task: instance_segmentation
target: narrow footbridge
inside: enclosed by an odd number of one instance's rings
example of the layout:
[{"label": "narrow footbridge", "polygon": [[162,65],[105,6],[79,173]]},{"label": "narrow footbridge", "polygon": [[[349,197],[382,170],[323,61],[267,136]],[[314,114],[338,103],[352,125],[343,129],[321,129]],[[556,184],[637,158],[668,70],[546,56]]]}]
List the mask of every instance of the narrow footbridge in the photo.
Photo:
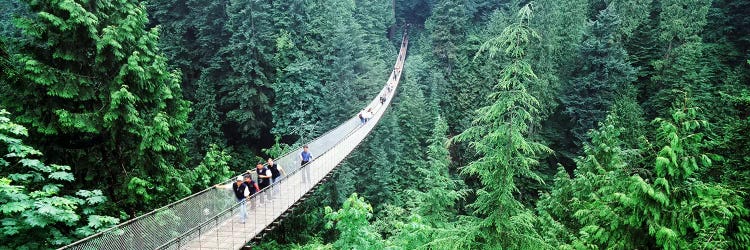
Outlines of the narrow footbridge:
[{"label": "narrow footbridge", "polygon": [[[364,109],[372,108],[373,117],[363,125],[357,115],[319,137],[307,143],[315,159],[301,167],[299,155],[303,149],[299,148],[278,158],[276,162],[286,170],[288,174],[269,187],[250,197],[247,203],[247,220],[243,224],[240,219],[241,207],[230,190],[217,189],[212,187],[158,209],[76,242],[60,249],[239,249],[254,240],[258,240],[279,223],[282,218],[321,183],[330,177],[331,171],[351,153],[366,137],[380,120],[390,103],[398,86],[406,54],[408,39],[405,32],[394,69],[382,89]],[[379,100],[382,95],[387,97],[384,103]]]}]

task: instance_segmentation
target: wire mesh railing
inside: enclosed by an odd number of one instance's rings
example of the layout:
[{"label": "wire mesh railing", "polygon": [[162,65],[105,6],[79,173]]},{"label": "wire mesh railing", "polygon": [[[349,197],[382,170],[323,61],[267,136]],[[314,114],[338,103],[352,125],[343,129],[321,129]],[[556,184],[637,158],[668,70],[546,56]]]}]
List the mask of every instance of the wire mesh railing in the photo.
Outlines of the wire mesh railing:
[{"label": "wire mesh railing", "polygon": [[[370,132],[381,118],[392,99],[399,81],[408,42],[406,34],[404,34],[400,51],[392,72],[386,84],[366,107],[372,108],[373,117],[363,125],[357,116],[351,118],[307,144],[310,150],[316,157],[302,167],[299,156],[303,148],[294,149],[274,161],[287,171],[287,175],[282,177],[275,183],[241,202],[237,201],[231,191],[221,189],[209,188],[153,211],[120,224],[112,228],[76,242],[60,249],[199,249],[204,248],[219,249],[240,248],[261,232],[308,192],[341,162]],[[247,220],[241,224],[240,215],[245,211]],[[385,96],[386,100],[381,102],[380,96]]]}]

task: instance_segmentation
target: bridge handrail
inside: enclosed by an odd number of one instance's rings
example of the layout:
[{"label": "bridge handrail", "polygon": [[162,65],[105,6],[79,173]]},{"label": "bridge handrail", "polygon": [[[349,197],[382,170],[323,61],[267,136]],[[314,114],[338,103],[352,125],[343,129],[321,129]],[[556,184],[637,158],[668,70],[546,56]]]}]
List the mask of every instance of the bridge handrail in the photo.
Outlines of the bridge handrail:
[{"label": "bridge handrail", "polygon": [[[186,201],[196,197],[214,189],[212,186],[180,199],[176,201],[128,220],[102,231],[79,240],[59,249],[68,249],[108,233],[112,233],[114,230],[121,229],[135,222],[143,219],[149,216],[154,216],[158,213],[174,207]],[[291,166],[295,168],[287,176],[295,174],[311,163],[331,150],[339,143],[347,138],[361,127],[356,127],[337,140],[332,146],[328,148],[322,153],[316,153],[314,159],[309,163],[304,166]],[[356,115],[346,120],[333,129],[329,130],[307,143],[313,144],[324,138],[334,132],[339,132],[345,126],[350,126],[354,123],[358,123]],[[191,228],[179,236],[183,236],[208,223],[213,219],[218,218],[239,205],[235,203],[227,208],[217,213],[209,219]],[[397,67],[401,67],[403,63],[403,46],[406,41],[406,31],[402,40],[402,46],[399,52],[399,56],[396,62]],[[393,71],[389,78],[384,89],[383,88],[368,106],[374,106],[377,102],[379,96],[384,93],[385,89],[390,82],[390,78],[397,72]],[[296,148],[285,153],[276,159],[283,159],[301,150],[301,148]],[[271,188],[284,179],[283,177],[280,181],[264,189],[265,190]],[[222,182],[225,183],[230,182],[231,179]],[[377,108],[379,112],[380,107]]]},{"label": "bridge handrail", "polygon": [[[204,222],[188,230],[182,234],[156,248],[159,249],[166,249],[177,242],[180,242],[188,236],[200,230],[204,227],[212,222],[216,222],[220,218],[226,214],[232,212],[240,207],[240,203],[237,203],[218,213]],[[328,148],[325,152],[319,153],[317,157],[306,164],[286,175],[291,176],[302,170],[318,158],[323,156],[335,149],[335,147],[340,145],[341,142],[349,138],[353,134],[363,128],[363,126],[357,126],[350,131],[347,136],[343,137],[337,142],[335,146]],[[395,96],[395,88],[392,93],[385,92],[389,85],[394,74],[397,74],[394,69],[388,79],[385,86],[380,90],[376,96],[367,106],[372,107],[379,102],[379,98],[382,94],[387,93],[390,95],[391,99]],[[248,200],[253,199],[270,189],[275,185],[279,185],[285,181],[285,179],[281,179],[280,181],[273,184],[250,196]],[[398,65],[398,62],[403,63],[403,54],[406,51],[400,50],[399,56],[397,62],[397,67],[401,67],[404,65]],[[337,127],[338,128],[350,122],[358,122],[356,115]],[[388,106],[383,107],[382,105],[377,107],[375,113],[380,113],[382,107],[384,113]],[[406,39],[406,32],[402,40],[402,49],[405,45]],[[366,131],[365,136],[370,133],[372,129]],[[326,133],[328,133],[337,129],[332,129]],[[285,155],[297,151],[294,150]],[[400,70],[398,74],[400,75]]]}]

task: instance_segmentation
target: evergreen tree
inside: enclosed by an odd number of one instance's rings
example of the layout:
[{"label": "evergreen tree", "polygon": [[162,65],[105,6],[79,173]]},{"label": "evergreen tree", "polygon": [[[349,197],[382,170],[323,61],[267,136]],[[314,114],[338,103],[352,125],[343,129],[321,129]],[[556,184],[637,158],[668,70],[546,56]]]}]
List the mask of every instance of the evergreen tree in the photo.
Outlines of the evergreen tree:
[{"label": "evergreen tree", "polygon": [[411,24],[420,25],[424,24],[426,20],[430,17],[434,7],[436,0],[394,0],[393,3],[395,9],[394,12],[399,24],[409,23]]},{"label": "evergreen tree", "polygon": [[[389,49],[386,51],[392,51],[391,48],[393,48],[388,41],[387,31],[395,24],[395,20],[392,2],[388,1],[379,1],[355,0],[356,6],[354,16],[359,25],[362,29],[363,33],[363,41],[365,41],[366,53],[371,56],[376,55],[378,60],[382,60],[390,64],[392,59],[388,53],[383,49]],[[395,36],[397,39],[401,36]]]},{"label": "evergreen tree", "polygon": [[575,178],[571,179],[564,170],[560,168],[551,192],[543,196],[538,203],[539,214],[552,220],[545,221],[547,233],[555,236],[546,239],[558,239],[549,244],[572,244],[567,247],[580,248],[600,247],[609,248],[634,248],[645,245],[652,245],[645,232],[640,231],[626,223],[625,218],[629,213],[623,206],[617,205],[622,194],[622,190],[626,190],[630,182],[627,180],[633,168],[632,162],[636,162],[641,150],[626,148],[623,140],[625,128],[616,126],[617,116],[609,115],[600,125],[600,129],[591,131],[589,135],[591,140],[584,143],[583,150],[584,154],[576,159]]},{"label": "evergreen tree", "polygon": [[216,91],[213,85],[204,74],[198,82],[196,97],[198,101],[193,106],[193,121],[192,126],[187,133],[191,148],[190,152],[192,156],[200,155],[209,150],[210,145],[217,145],[221,146],[226,145],[226,140],[221,129],[221,121],[219,113],[217,109],[217,100]]},{"label": "evergreen tree", "polygon": [[0,3],[0,39],[9,39],[17,39],[23,36],[20,31],[13,23],[13,19],[19,16],[28,15],[29,11],[28,12],[27,6],[18,0],[7,0]]},{"label": "evergreen tree", "polygon": [[450,154],[448,147],[446,135],[448,128],[447,124],[444,119],[438,117],[435,123],[427,153],[428,160],[425,168],[419,169],[425,177],[424,190],[416,195],[417,205],[417,213],[422,215],[426,222],[438,227],[444,226],[454,218],[456,214],[455,206],[456,201],[467,194],[466,190],[461,189],[463,183],[459,180],[455,180],[451,175],[450,166]]},{"label": "evergreen tree", "polygon": [[613,14],[617,16],[620,21],[615,32],[622,35],[624,41],[633,41],[633,32],[648,21],[653,1],[654,0],[609,0],[607,7],[612,9]]},{"label": "evergreen tree", "polygon": [[441,68],[445,69],[446,75],[451,75],[452,70],[456,63],[458,51],[458,47],[464,39],[467,24],[466,6],[465,1],[442,0],[434,7],[433,12],[426,24],[426,28],[431,32],[432,44],[433,52],[438,61]]},{"label": "evergreen tree", "polygon": [[670,116],[671,104],[680,102],[679,98],[687,94],[693,97],[696,101],[700,102],[704,99],[709,99],[707,91],[711,87],[714,68],[708,59],[706,52],[706,46],[699,35],[703,30],[707,22],[707,15],[711,2],[710,0],[667,0],[660,2],[660,9],[656,37],[663,49],[661,57],[651,62],[655,71],[650,80],[651,85],[647,85],[645,90],[653,93],[647,103],[652,108],[646,111],[652,116],[666,117]]},{"label": "evergreen tree", "polygon": [[620,43],[621,39],[616,32],[620,25],[619,17],[614,15],[614,7],[610,6],[599,13],[597,20],[591,23],[589,35],[583,42],[579,57],[582,62],[577,70],[562,100],[565,107],[565,114],[573,120],[571,131],[578,145],[587,140],[586,135],[589,129],[594,129],[596,124],[602,121],[617,97],[623,95],[623,90],[627,88],[630,82],[635,81],[635,70],[627,61],[627,53]]},{"label": "evergreen tree", "polygon": [[[400,154],[404,161],[400,163],[411,168],[418,168],[424,162],[428,136],[433,121],[434,114],[429,113],[429,109],[420,86],[414,81],[409,78],[405,78],[400,88],[399,94],[394,105],[394,111],[392,115],[396,116],[401,133],[400,138],[402,141],[404,150]],[[415,183],[417,179],[405,178],[407,183]]]},{"label": "evergreen tree", "polygon": [[[552,181],[556,164],[561,164],[567,168],[572,169],[574,155],[576,148],[575,141],[571,139],[570,131],[571,123],[570,118],[563,115],[565,108],[561,103],[572,77],[580,65],[579,60],[581,44],[584,34],[590,26],[588,14],[588,0],[561,1],[547,0],[534,1],[535,15],[539,17],[532,20],[532,24],[544,38],[536,43],[531,44],[529,51],[529,61],[533,62],[535,74],[541,84],[530,86],[529,91],[541,103],[539,116],[542,121],[542,125],[539,133],[549,147],[553,149],[556,153],[543,161],[549,165],[540,167],[540,176],[546,181]],[[527,183],[531,193],[537,193],[533,190],[548,189],[535,183]],[[506,23],[505,18],[496,17],[502,23]]]},{"label": "evergreen tree", "polygon": [[307,141],[324,132],[320,126],[322,103],[322,82],[316,77],[321,75],[316,73],[315,62],[309,58],[296,46],[291,33],[283,30],[276,40],[276,48],[275,63],[278,68],[275,82],[271,86],[274,91],[274,104],[272,110],[274,125],[272,131],[276,136],[287,135],[293,135],[298,137],[300,141]]},{"label": "evergreen tree", "polygon": [[[534,61],[535,73],[543,83],[528,90],[544,104],[540,108],[541,113],[540,118],[545,119],[560,112],[554,112],[557,108],[564,90],[563,86],[571,79],[572,73],[577,70],[583,36],[590,27],[586,13],[587,0],[562,1],[546,0],[534,1],[536,7],[535,15],[540,17],[532,19],[532,25],[537,28],[537,32],[544,35],[544,39],[532,44],[529,50],[529,60]],[[500,17],[496,17],[494,22],[507,22]]]},{"label": "evergreen tree", "polygon": [[406,164],[404,159],[403,152],[406,151],[404,133],[399,125],[399,120],[394,112],[384,116],[372,134],[372,141],[368,140],[366,143],[373,149],[360,157],[371,160],[371,164],[365,164],[372,167],[366,169],[359,175],[372,175],[373,180],[358,180],[358,185],[363,187],[363,195],[368,190],[366,198],[375,204],[375,212],[380,213],[387,203],[396,206],[403,206],[408,196],[402,191],[407,189],[415,183],[408,182],[411,172],[415,171],[417,166]]},{"label": "evergreen tree", "polygon": [[531,6],[526,5],[518,11],[517,20],[503,30],[501,35],[487,42],[483,47],[492,56],[501,51],[510,62],[503,71],[494,92],[489,96],[493,103],[477,110],[478,115],[471,127],[456,137],[458,142],[470,142],[471,147],[482,157],[463,169],[464,174],[479,176],[482,186],[477,192],[477,199],[471,206],[476,209],[477,214],[485,217],[481,224],[485,230],[489,231],[485,237],[489,247],[518,248],[525,246],[543,244],[538,234],[534,230],[533,225],[535,218],[513,194],[518,188],[515,183],[518,178],[540,179],[531,168],[538,163],[538,158],[551,151],[545,146],[528,138],[532,135],[532,128],[538,125],[537,115],[539,104],[537,100],[527,92],[528,86],[535,84],[536,78],[526,57],[528,45],[539,36],[528,25],[532,14]]},{"label": "evergreen tree", "polygon": [[218,84],[230,69],[224,64],[225,60],[217,57],[220,48],[225,47],[229,40],[230,36],[225,26],[228,19],[226,8],[229,1],[158,0],[149,2],[150,23],[160,26],[160,46],[169,60],[170,66],[179,69],[182,73],[182,88],[185,98],[194,102],[193,111],[190,115],[190,120],[194,122],[186,136],[190,143],[191,164],[197,164],[208,149],[210,144],[226,145],[226,140],[221,127],[225,114],[218,111]]},{"label": "evergreen tree", "polygon": [[[658,246],[667,249],[700,248],[731,248],[743,243],[747,233],[747,209],[742,198],[737,191],[728,186],[702,180],[698,178],[718,157],[702,153],[709,143],[705,141],[703,131],[708,123],[698,120],[695,108],[687,108],[675,111],[671,120],[658,118],[653,122],[658,126],[655,146],[638,149],[627,149],[623,140],[625,128],[614,125],[618,119],[611,115],[598,131],[591,132],[592,141],[584,147],[586,156],[578,159],[578,168],[574,179],[559,178],[554,191],[540,202],[541,212],[551,214],[555,221],[578,233],[571,243],[573,248],[601,247],[610,248],[633,248],[646,245]],[[653,161],[653,165],[638,169],[639,157],[647,157]],[[737,224],[740,230],[731,230]]]},{"label": "evergreen tree", "polygon": [[[683,109],[676,109],[670,119],[657,118],[654,122],[658,127],[656,135],[656,147],[658,151],[654,160],[653,179],[645,179],[638,175],[631,177],[632,181],[628,189],[629,194],[620,198],[624,206],[632,212],[626,218],[626,223],[636,228],[647,229],[648,234],[654,239],[657,246],[667,249],[700,248],[729,248],[735,246],[730,241],[735,233],[729,230],[730,226],[737,223],[747,226],[746,217],[750,211],[744,206],[742,197],[734,190],[724,185],[701,181],[698,177],[703,169],[707,169],[718,158],[704,153],[706,144],[704,130],[708,124],[698,118],[697,109],[682,104]],[[749,237],[746,230],[733,237],[740,239]]]},{"label": "evergreen tree", "polygon": [[233,159],[226,150],[215,144],[210,144],[208,149],[203,159],[200,163],[191,173],[192,180],[188,182],[192,184],[192,191],[199,191],[218,183],[224,182],[231,177],[233,173],[229,169],[229,162]]},{"label": "evergreen tree", "polygon": [[30,41],[21,47],[19,52],[9,56],[17,73],[8,81],[15,91],[3,93],[2,104],[15,112],[18,122],[29,127],[33,145],[40,145],[48,160],[71,165],[73,173],[83,182],[83,187],[97,187],[108,182],[107,195],[113,198],[120,209],[131,212],[174,199],[189,191],[176,172],[184,162],[182,134],[187,130],[188,103],[182,99],[178,73],[167,71],[166,60],[157,49],[158,35],[157,29],[148,29],[145,8],[137,1],[123,1],[111,3],[66,0],[59,3],[28,1],[29,9],[36,14],[19,20],[19,27]]},{"label": "evergreen tree", "polygon": [[328,66],[322,78],[323,82],[323,92],[325,107],[320,110],[323,128],[328,129],[353,116],[359,110],[367,104],[380,88],[383,74],[378,74],[376,79],[369,78],[363,74],[369,70],[366,66],[367,61],[364,49],[364,34],[362,28],[354,18],[356,5],[354,1],[336,0],[332,0],[311,6],[310,13],[322,13],[312,20],[311,26],[316,27],[314,37],[320,37],[325,45],[317,50],[320,55],[318,63]]},{"label": "evergreen tree", "polygon": [[335,227],[340,233],[339,238],[333,243],[333,247],[337,249],[348,248],[359,249],[370,248],[379,249],[383,248],[380,236],[371,229],[369,222],[372,216],[372,206],[366,202],[363,198],[358,197],[357,193],[352,193],[350,197],[344,202],[342,208],[337,211],[333,211],[330,207],[326,207],[326,219],[328,219],[327,227],[331,228]]},{"label": "evergreen tree", "polygon": [[457,66],[450,76],[446,77],[446,89],[442,105],[446,119],[452,131],[456,133],[464,130],[470,126],[472,121],[476,114],[472,111],[478,106],[485,106],[491,103],[487,97],[487,93],[491,93],[493,85],[495,85],[496,79],[500,77],[499,72],[504,63],[486,58],[477,58],[473,60],[466,54],[475,52],[480,45],[479,44],[463,51],[458,55]]},{"label": "evergreen tree", "polygon": [[225,29],[232,34],[228,44],[216,55],[223,60],[221,66],[232,70],[224,76],[219,84],[219,109],[226,114],[226,120],[224,124],[225,132],[229,139],[231,145],[249,146],[248,139],[260,137],[263,132],[270,130],[270,113],[272,98],[272,91],[270,87],[271,71],[267,69],[270,59],[275,39],[273,35],[274,31],[272,6],[269,1],[242,1],[232,0],[227,7],[228,19]]}]

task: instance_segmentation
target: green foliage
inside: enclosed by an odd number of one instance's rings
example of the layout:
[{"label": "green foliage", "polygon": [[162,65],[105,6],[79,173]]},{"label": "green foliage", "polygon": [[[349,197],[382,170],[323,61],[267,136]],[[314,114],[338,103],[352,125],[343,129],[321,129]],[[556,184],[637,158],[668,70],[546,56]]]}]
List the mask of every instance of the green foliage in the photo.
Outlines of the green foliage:
[{"label": "green foliage", "polygon": [[746,193],[750,191],[745,183],[750,181],[750,173],[744,170],[744,167],[750,165],[750,147],[746,147],[750,142],[750,134],[746,133],[750,128],[750,116],[747,112],[750,108],[750,90],[743,90],[735,95],[731,95],[724,93],[721,94],[722,98],[729,100],[730,105],[736,107],[735,112],[726,115],[726,122],[723,128],[722,136],[718,138],[720,141],[716,143],[719,147],[713,152],[720,153],[725,156],[725,168],[721,168],[722,170],[719,175],[711,175],[706,177],[722,176],[718,179]]},{"label": "green foliage", "polygon": [[634,31],[647,21],[650,14],[650,10],[653,0],[610,0],[608,3],[608,7],[613,9],[615,13],[620,19],[620,24],[615,32],[622,34],[626,38],[631,38]]},{"label": "green foliage", "polygon": [[467,195],[467,190],[460,190],[462,182],[452,178],[450,169],[450,153],[447,148],[448,142],[445,136],[449,127],[443,118],[438,117],[435,123],[427,153],[427,167],[419,170],[425,177],[426,182],[422,191],[416,195],[417,205],[416,212],[424,217],[425,221],[437,226],[441,226],[455,216],[456,211],[453,207],[457,200]]},{"label": "green foliage", "polygon": [[539,163],[537,159],[550,151],[546,146],[529,138],[533,127],[537,126],[538,101],[526,91],[528,86],[537,84],[535,75],[525,56],[530,42],[539,36],[528,26],[531,16],[531,7],[527,5],[519,10],[516,21],[504,29],[501,35],[486,42],[479,52],[487,51],[491,56],[500,52],[511,61],[503,71],[494,92],[488,96],[493,101],[490,105],[477,110],[478,115],[474,120],[472,126],[455,138],[459,142],[467,142],[482,157],[461,170],[466,174],[478,176],[483,186],[477,191],[477,199],[471,206],[475,208],[477,214],[486,217],[481,224],[493,233],[487,240],[491,246],[508,247],[517,247],[539,245],[541,240],[534,230],[532,225],[536,219],[518,200],[514,195],[517,178],[540,180],[531,168]]},{"label": "green foliage", "polygon": [[696,108],[687,108],[674,111],[670,120],[658,118],[654,121],[658,126],[656,137],[656,149],[660,148],[654,159],[654,181],[644,179],[639,176],[630,177],[633,180],[629,187],[630,194],[623,198],[624,205],[634,211],[627,219],[627,223],[639,228],[648,228],[648,232],[655,240],[657,245],[666,249],[695,248],[728,248],[731,236],[728,227],[749,212],[744,205],[744,200],[737,191],[720,184],[697,180],[698,170],[708,168],[717,158],[704,152],[705,141],[703,131],[708,124],[698,118]]},{"label": "green foliage", "polygon": [[2,221],[2,234],[0,234],[0,248],[15,249],[50,249],[62,246],[118,223],[118,219],[112,217],[98,215],[98,207],[107,201],[101,190],[78,190],[73,192],[65,190],[65,186],[73,183],[74,179],[69,166],[51,164],[47,165],[38,159],[43,153],[23,143],[23,138],[29,136],[26,128],[10,120],[8,112],[4,108],[0,112],[0,142],[2,157],[0,161],[0,193],[0,221]]},{"label": "green foliage", "polygon": [[370,228],[369,221],[372,216],[372,206],[365,201],[364,198],[361,198],[354,192],[343,204],[342,208],[337,211],[333,211],[330,207],[326,207],[326,218],[328,221],[326,228],[335,228],[340,234],[338,239],[333,243],[333,247],[337,249],[347,248],[358,249],[383,249],[380,237]]},{"label": "green foliage", "polygon": [[196,95],[198,102],[193,105],[193,114],[192,126],[188,131],[186,135],[190,140],[191,151],[191,155],[201,154],[210,149],[211,145],[226,145],[226,140],[221,129],[221,120],[217,108],[216,91],[206,78],[202,77],[198,83],[198,89]]},{"label": "green foliage", "polygon": [[181,136],[188,130],[187,116],[189,111],[188,103],[182,99],[179,73],[167,71],[166,60],[157,48],[158,29],[146,28],[147,18],[144,7],[138,1],[123,1],[112,3],[65,0],[56,2],[28,1],[29,10],[35,14],[20,19],[16,22],[28,41],[22,44],[17,53],[8,55],[12,70],[18,73],[8,76],[9,85],[15,91],[3,92],[1,103],[13,112],[18,122],[29,127],[31,136],[30,144],[37,145],[46,153],[47,160],[71,165],[74,173],[84,187],[97,187],[105,181],[113,188],[104,190],[122,209],[131,212],[155,205],[152,201],[166,202],[188,192],[175,175],[185,159],[182,149],[185,141]]},{"label": "green foliage", "polygon": [[658,2],[661,6],[661,10],[659,18],[661,31],[659,37],[664,42],[668,42],[672,43],[674,41],[682,43],[696,39],[698,34],[701,32],[706,24],[706,16],[710,7],[711,0],[662,0]]},{"label": "green foliage", "polygon": [[[638,158],[640,150],[626,148],[623,141],[623,135],[624,129],[615,125],[616,117],[611,115],[601,124],[599,129],[590,132],[591,141],[584,144],[583,151],[584,155],[576,159],[577,168],[573,179],[569,178],[567,173],[561,170],[556,177],[554,189],[539,201],[538,209],[540,214],[551,221],[546,222],[547,232],[555,236],[557,241],[549,244],[557,244],[570,242],[568,247],[579,248],[596,248],[596,246],[611,248],[630,248],[650,244],[643,235],[622,221],[628,212],[625,208],[616,205],[621,199],[623,190],[627,189],[628,182],[616,182],[612,180],[627,180],[632,166],[628,164]],[[574,234],[579,233],[575,238],[571,238],[568,234]]]},{"label": "green foliage", "polygon": [[[0,139],[10,152],[1,158],[0,199],[4,248],[53,248],[103,228],[116,221],[99,213],[134,215],[226,178],[230,169],[244,168],[262,153],[277,157],[286,147],[310,140],[355,114],[377,92],[390,69],[400,31],[410,24],[410,47],[401,87],[391,109],[366,141],[343,162],[330,182],[321,186],[281,227],[261,248],[330,249],[399,249],[594,248],[743,249],[750,244],[748,214],[750,102],[748,96],[750,30],[747,0],[604,0],[470,1],[404,0],[392,1],[324,0],[307,1],[149,0],[148,18],[140,1],[8,1],[0,2],[0,90],[0,104],[14,113],[12,120],[29,128],[27,139],[19,126],[0,125]],[[100,188],[103,182],[109,187],[100,191],[70,190]],[[176,219],[169,213],[158,215],[167,221]],[[191,114],[183,97],[194,103]],[[445,142],[459,132],[450,147]],[[70,165],[45,165],[44,161]]]},{"label": "green foliage", "polygon": [[432,44],[433,52],[435,57],[438,61],[441,68],[445,69],[447,75],[450,75],[458,56],[458,48],[465,35],[467,26],[466,1],[458,1],[442,0],[434,8],[432,14],[425,24],[426,28],[431,32]]},{"label": "green foliage", "polygon": [[594,129],[596,124],[605,118],[606,114],[611,107],[617,97],[622,95],[631,82],[635,80],[635,70],[627,61],[627,53],[621,44],[621,36],[618,32],[621,23],[620,19],[614,12],[614,7],[610,6],[599,13],[596,20],[590,25],[589,35],[582,43],[579,57],[582,62],[575,72],[570,85],[566,89],[566,94],[562,99],[565,109],[564,113],[571,118],[573,124],[571,131],[578,145],[587,140],[586,135],[589,129]]},{"label": "green foliage", "polygon": [[[726,185],[698,179],[699,174],[717,161],[717,156],[703,153],[707,144],[703,133],[708,123],[697,119],[698,115],[695,108],[674,111],[671,119],[657,119],[653,121],[657,126],[655,146],[636,149],[624,148],[624,128],[614,126],[617,117],[610,116],[599,130],[591,133],[592,142],[584,147],[585,157],[579,158],[575,178],[571,180],[564,174],[559,177],[553,192],[539,202],[540,213],[550,215],[553,220],[546,225],[558,223],[572,230],[578,230],[578,234],[568,247],[577,248],[632,248],[644,245],[653,245],[668,249],[697,248],[723,249],[735,246],[732,240],[745,238],[746,231],[731,229],[736,225],[745,225],[748,212],[740,192]],[[546,226],[552,235],[557,235],[558,243],[568,241],[563,235],[567,230]],[[640,157],[648,157],[654,164],[639,170],[635,164]]]},{"label": "green foliage", "polygon": [[225,111],[227,123],[234,129],[226,134],[233,140],[237,140],[232,144],[240,144],[236,141],[246,141],[247,139],[259,137],[263,131],[270,128],[270,120],[264,119],[270,115],[271,91],[269,84],[271,77],[269,70],[264,70],[263,65],[268,63],[271,59],[271,51],[275,40],[273,36],[272,7],[268,1],[230,1],[226,8],[228,19],[226,23],[226,31],[232,34],[227,45],[216,56],[225,60],[223,66],[232,69],[219,83],[220,109]]},{"label": "green foliage", "polygon": [[316,69],[314,61],[303,56],[303,52],[295,44],[291,32],[284,30],[276,40],[276,55],[275,60],[279,68],[275,82],[271,86],[274,91],[273,121],[274,125],[272,132],[276,135],[297,135],[302,142],[312,139],[321,132],[320,123],[320,112],[316,111],[320,108],[322,86],[321,82],[312,74]]},{"label": "green foliage", "polygon": [[0,3],[0,39],[7,40],[17,39],[22,37],[20,30],[16,28],[13,23],[13,19],[19,16],[26,15],[29,13],[28,10],[24,4],[17,0],[9,0]]},{"label": "green foliage", "polygon": [[[436,114],[431,113],[420,86],[413,79],[407,78],[403,79],[399,94],[395,101],[393,115],[397,117],[396,121],[401,133],[400,138],[403,144],[403,150],[400,154],[404,160],[402,164],[416,168],[420,165],[424,160],[428,137],[430,133],[430,129]],[[405,182],[415,183],[417,180],[410,178],[405,178]]]},{"label": "green foliage", "polygon": [[651,77],[652,85],[648,90],[654,93],[648,103],[652,108],[651,112],[657,116],[664,117],[670,116],[671,104],[683,101],[683,96],[688,95],[692,96],[694,100],[700,102],[704,99],[711,99],[710,92],[717,69],[716,64],[712,62],[707,50],[710,45],[703,43],[699,34],[704,30],[711,1],[702,0],[694,1],[671,0],[669,1],[661,1],[661,10],[658,21],[658,34],[655,34],[656,40],[662,44],[663,50],[661,57],[650,62],[655,71]]},{"label": "green foliage", "polygon": [[276,136],[278,137],[275,137],[275,144],[270,148],[261,150],[271,158],[275,159],[279,157],[284,153],[285,153],[289,150],[290,146],[286,144],[280,142],[280,137]]},{"label": "green foliage", "polygon": [[226,150],[221,148],[215,144],[211,144],[210,147],[202,161],[192,172],[193,180],[189,182],[192,183],[192,190],[197,191],[202,190],[216,183],[220,183],[230,178],[233,174],[229,168],[229,163],[231,162],[232,158]]}]

